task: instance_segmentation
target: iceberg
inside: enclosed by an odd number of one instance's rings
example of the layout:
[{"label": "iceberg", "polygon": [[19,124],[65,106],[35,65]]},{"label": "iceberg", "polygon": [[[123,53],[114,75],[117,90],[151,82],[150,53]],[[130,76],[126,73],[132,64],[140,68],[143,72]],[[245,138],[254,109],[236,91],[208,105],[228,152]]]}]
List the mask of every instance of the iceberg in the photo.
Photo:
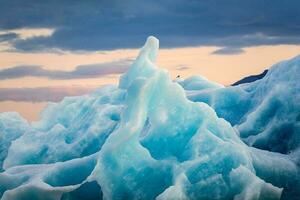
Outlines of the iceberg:
[{"label": "iceberg", "polygon": [[121,199],[193,200],[226,199],[244,200],[283,199],[297,199],[300,195],[300,134],[300,97],[299,93],[300,57],[274,65],[262,79],[249,83],[227,87],[209,81],[203,77],[194,76],[184,80],[172,80],[167,71],[156,66],[155,62],[160,42],[152,35],[147,40],[139,55],[130,68],[120,79],[118,86],[109,86],[101,88],[90,94],[76,97],[67,97],[59,103],[50,103],[42,113],[40,121],[29,124],[16,113],[0,113],[0,120],[0,162],[1,166],[0,181],[0,196],[2,200],[11,200],[22,199],[38,200]]}]

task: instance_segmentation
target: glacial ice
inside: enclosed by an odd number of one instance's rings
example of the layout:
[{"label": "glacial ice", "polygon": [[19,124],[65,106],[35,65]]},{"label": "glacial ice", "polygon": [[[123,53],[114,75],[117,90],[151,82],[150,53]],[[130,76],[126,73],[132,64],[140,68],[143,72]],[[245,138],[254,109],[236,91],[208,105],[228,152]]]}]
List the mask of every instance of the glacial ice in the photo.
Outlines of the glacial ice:
[{"label": "glacial ice", "polygon": [[31,199],[68,200],[91,199],[156,199],[160,200],[175,199],[233,199],[237,200],[272,199],[298,199],[300,195],[300,94],[300,57],[274,65],[263,79],[250,83],[228,87],[209,81],[203,77],[194,76],[184,80],[172,80],[167,71],[157,67],[155,63],[158,51],[158,39],[149,36],[145,45],[127,73],[121,76],[119,86],[109,86],[101,88],[90,94],[76,97],[66,97],[61,103],[50,103],[42,113],[40,121],[29,124],[16,113],[0,113],[0,120],[0,196],[2,200]]}]

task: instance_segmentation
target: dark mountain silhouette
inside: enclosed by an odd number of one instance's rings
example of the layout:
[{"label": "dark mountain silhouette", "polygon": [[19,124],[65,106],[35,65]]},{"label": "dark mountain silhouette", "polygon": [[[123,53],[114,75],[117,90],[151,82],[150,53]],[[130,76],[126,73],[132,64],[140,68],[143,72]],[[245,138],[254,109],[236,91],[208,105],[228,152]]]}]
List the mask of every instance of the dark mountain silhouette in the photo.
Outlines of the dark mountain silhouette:
[{"label": "dark mountain silhouette", "polygon": [[235,86],[241,84],[253,82],[257,80],[261,79],[267,74],[268,70],[264,70],[261,74],[248,76],[232,84],[232,86]]}]

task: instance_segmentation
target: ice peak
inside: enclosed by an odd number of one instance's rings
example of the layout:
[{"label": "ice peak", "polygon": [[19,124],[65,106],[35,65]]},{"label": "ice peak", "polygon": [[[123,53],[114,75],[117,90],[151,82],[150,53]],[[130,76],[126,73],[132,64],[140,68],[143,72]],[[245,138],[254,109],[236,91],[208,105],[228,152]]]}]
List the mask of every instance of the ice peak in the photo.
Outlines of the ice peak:
[{"label": "ice peak", "polygon": [[137,58],[133,63],[130,68],[125,74],[121,76],[119,84],[120,89],[121,88],[128,88],[133,81],[138,78],[146,78],[152,75],[157,67],[155,65],[156,60],[159,47],[159,40],[153,36],[149,36],[146,41]]},{"label": "ice peak", "polygon": [[147,58],[148,57],[150,61],[155,62],[156,62],[157,53],[159,48],[159,41],[156,37],[152,36],[149,36],[147,39],[143,48],[143,51],[147,54]]}]

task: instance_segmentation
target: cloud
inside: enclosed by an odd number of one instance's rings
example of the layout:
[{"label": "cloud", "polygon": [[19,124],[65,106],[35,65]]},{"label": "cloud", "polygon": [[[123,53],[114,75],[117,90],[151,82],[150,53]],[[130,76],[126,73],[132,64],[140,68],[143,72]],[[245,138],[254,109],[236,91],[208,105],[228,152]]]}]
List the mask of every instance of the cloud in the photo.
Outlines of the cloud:
[{"label": "cloud", "polygon": [[181,71],[182,71],[190,69],[191,68],[185,65],[178,65],[177,67],[176,65],[176,70]]},{"label": "cloud", "polygon": [[18,66],[4,69],[0,71],[0,80],[19,78],[31,76],[32,77],[43,77],[51,79],[56,79],[60,80],[65,79],[74,79],[91,78],[95,78],[107,75],[120,74],[126,72],[130,65],[132,61],[131,59],[123,59],[119,60],[105,63],[82,65],[77,66],[73,71],[51,70],[45,69],[40,66],[35,65],[27,66]]},{"label": "cloud", "polygon": [[[15,45],[15,43],[19,43],[17,42],[24,40],[22,41],[28,40],[33,38],[46,37],[50,37],[55,30],[50,28],[24,28],[20,29],[0,30],[0,40],[1,50],[7,52],[12,51],[16,51],[16,50]],[[54,52],[61,52],[57,49],[48,49],[47,52],[57,50]],[[45,50],[44,48],[40,50]],[[17,51],[21,51],[20,49]]]},{"label": "cloud", "polygon": [[19,36],[15,33],[4,33],[0,34],[0,42],[3,42],[12,40],[17,38]]},{"label": "cloud", "polygon": [[231,55],[235,54],[233,55],[244,53],[244,50],[240,48],[230,47],[226,47],[219,49],[213,52],[212,54],[223,55]]},{"label": "cloud", "polygon": [[82,87],[58,87],[54,88],[50,87],[40,87],[38,88],[0,88],[0,101],[20,101],[39,102],[50,101],[54,102],[58,102],[62,100],[65,96],[74,96],[83,95],[88,93],[95,89],[96,88]]},{"label": "cloud", "polygon": [[153,1],[139,0],[130,0],[125,2],[120,0],[102,1],[77,1],[65,0],[57,1],[11,0],[9,1],[0,1],[0,29],[5,30],[27,28],[51,28],[56,30],[50,35],[15,40],[11,43],[19,51],[37,51],[54,48],[65,50],[84,50],[89,51],[125,48],[133,48],[141,46],[147,36],[154,35],[160,38],[162,47],[175,47],[205,45],[240,48],[259,45],[294,44],[300,44],[300,1],[296,0],[283,1],[279,0],[245,0],[241,1],[233,0],[222,1],[206,0],[193,1],[175,0],[157,0]]}]

